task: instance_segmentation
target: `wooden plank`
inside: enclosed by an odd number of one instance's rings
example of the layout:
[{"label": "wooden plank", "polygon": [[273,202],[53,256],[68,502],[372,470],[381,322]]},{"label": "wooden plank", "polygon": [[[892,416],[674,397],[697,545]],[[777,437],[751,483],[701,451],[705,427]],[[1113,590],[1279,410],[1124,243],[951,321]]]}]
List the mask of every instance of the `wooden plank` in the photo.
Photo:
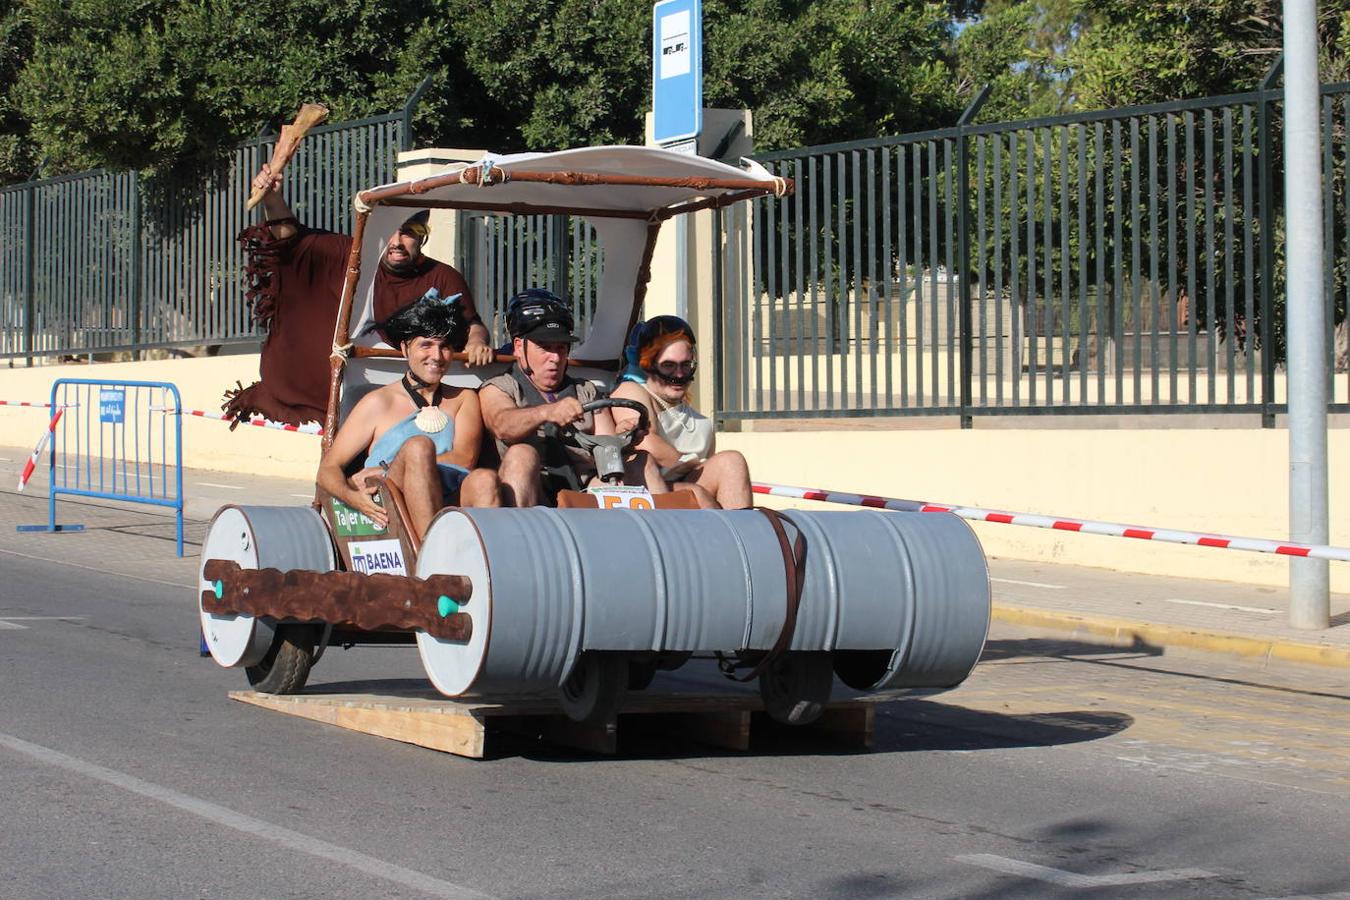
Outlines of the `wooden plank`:
[{"label": "wooden plank", "polygon": [[[575,723],[562,714],[551,697],[523,696],[488,701],[447,699],[420,682],[356,682],[342,687],[358,689],[342,693],[286,695],[259,694],[252,691],[230,691],[230,698],[279,712],[471,758],[484,758],[488,732],[504,732],[607,756],[616,753],[620,723],[628,722],[630,728],[652,731],[719,748],[740,751],[749,749],[753,721],[762,718],[762,727],[787,734],[798,729],[769,722],[755,693],[694,694],[641,692],[627,695],[617,721],[602,723]],[[800,730],[826,736],[844,746],[865,749],[872,747],[875,703],[850,698],[829,705],[818,721]]]},{"label": "wooden plank", "polygon": [[415,705],[381,703],[365,695],[272,695],[246,691],[232,691],[229,696],[238,701],[323,723],[471,758],[484,757],[486,727],[481,718],[468,709],[437,709],[424,703]]}]

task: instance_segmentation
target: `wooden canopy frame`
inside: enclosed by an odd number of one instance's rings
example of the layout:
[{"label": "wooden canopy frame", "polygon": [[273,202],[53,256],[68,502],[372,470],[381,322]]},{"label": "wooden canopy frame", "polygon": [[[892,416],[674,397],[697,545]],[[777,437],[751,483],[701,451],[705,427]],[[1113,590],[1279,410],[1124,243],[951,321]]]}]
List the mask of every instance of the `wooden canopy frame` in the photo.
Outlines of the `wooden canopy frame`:
[{"label": "wooden canopy frame", "polygon": [[[796,187],[791,179],[722,178],[701,176],[668,177],[574,171],[517,171],[504,169],[488,161],[454,171],[362,191],[356,195],[357,217],[335,325],[328,404],[324,426],[323,449],[327,452],[337,431],[342,381],[347,359],[346,346],[351,342],[350,319],[355,293],[362,269],[362,247],[369,215],[376,206],[470,210],[514,215],[567,214],[591,218],[615,218],[647,221],[645,250],[639,263],[627,328],[631,328],[643,303],[651,273],[651,262],[662,223],[675,216],[710,209],[716,209],[765,195],[788,196]],[[722,192],[654,208],[609,209],[516,201],[503,203],[486,200],[450,200],[420,196],[441,187],[468,184],[487,189],[512,182],[581,187],[603,186],[673,188],[703,194]],[[357,357],[402,358],[398,351],[367,347],[353,347],[350,352]],[[618,360],[570,360],[570,364],[602,368]],[[464,354],[454,354],[451,358],[464,361]],[[510,361],[511,357],[498,356],[498,361]]]}]

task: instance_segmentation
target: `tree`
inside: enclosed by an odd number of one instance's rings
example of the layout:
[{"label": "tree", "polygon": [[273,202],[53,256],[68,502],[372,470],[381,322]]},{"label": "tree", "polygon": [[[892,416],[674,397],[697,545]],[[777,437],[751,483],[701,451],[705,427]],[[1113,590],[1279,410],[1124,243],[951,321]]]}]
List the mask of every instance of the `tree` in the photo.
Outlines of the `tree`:
[{"label": "tree", "polygon": [[[229,147],[270,120],[289,115],[304,100],[323,99],[339,120],[397,108],[420,80],[420,53],[445,30],[432,2],[330,4],[314,0],[219,0],[205,4],[183,0],[20,0],[32,32],[32,55],[18,73],[14,93],[17,108],[30,125],[33,141],[49,159],[49,171],[69,171],[101,166],[138,169],[152,174],[201,173],[215,166]],[[289,30],[302,38],[281,41],[277,22],[305,23]]]},{"label": "tree", "polygon": [[0,184],[26,180],[34,170],[37,160],[35,148],[28,136],[27,122],[15,105],[10,89],[27,60],[32,47],[31,34],[19,3],[9,0],[0,0],[0,85],[5,86],[0,89]]}]

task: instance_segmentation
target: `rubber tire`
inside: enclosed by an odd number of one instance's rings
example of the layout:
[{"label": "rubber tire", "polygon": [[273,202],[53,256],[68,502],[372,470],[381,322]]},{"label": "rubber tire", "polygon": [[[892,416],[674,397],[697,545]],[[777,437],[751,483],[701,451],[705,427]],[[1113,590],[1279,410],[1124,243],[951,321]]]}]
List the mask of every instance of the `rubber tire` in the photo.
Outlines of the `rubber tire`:
[{"label": "rubber tire", "polygon": [[760,693],[767,713],[774,721],[787,725],[806,725],[816,720],[823,712],[831,694],[834,676],[831,652],[786,652],[772,660],[758,678]]},{"label": "rubber tire", "polygon": [[276,626],[272,643],[263,659],[257,665],[245,667],[245,672],[251,686],[256,692],[272,694],[295,694],[303,689],[314,661],[315,646],[319,636],[319,627],[310,625],[283,625]]},{"label": "rubber tire", "polygon": [[601,723],[613,721],[623,697],[629,678],[628,660],[625,654],[589,651],[582,654],[572,672],[559,690],[559,698],[564,712],[571,720],[582,723]]},{"label": "rubber tire", "polygon": [[635,657],[629,659],[627,673],[627,691],[639,691],[647,689],[654,679],[659,667],[659,661],[654,657],[645,658]]}]

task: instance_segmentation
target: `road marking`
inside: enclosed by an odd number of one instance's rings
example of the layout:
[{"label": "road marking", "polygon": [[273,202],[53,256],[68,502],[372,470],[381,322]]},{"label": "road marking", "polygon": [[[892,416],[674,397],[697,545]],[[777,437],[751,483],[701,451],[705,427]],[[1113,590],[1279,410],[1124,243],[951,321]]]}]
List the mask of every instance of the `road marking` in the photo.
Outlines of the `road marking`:
[{"label": "road marking", "polygon": [[87,616],[80,615],[78,616],[4,616],[0,618],[7,621],[25,621],[48,620],[70,620],[87,618]]},{"label": "road marking", "polygon": [[958,855],[955,860],[1015,876],[1032,879],[1071,888],[1093,888],[1217,877],[1217,873],[1195,868],[1096,875],[1084,875],[991,854]]},{"label": "road marking", "polygon": [[5,616],[0,618],[0,630],[24,630],[29,626],[14,624],[19,621],[64,620],[73,620],[87,618],[84,616]]},{"label": "road marking", "polygon": [[0,732],[0,745],[42,763],[73,772],[179,809],[228,828],[332,862],[343,864],[369,875],[397,883],[421,893],[450,898],[490,898],[486,894],[372,857],[350,848],[340,846],[265,821],[241,814],[222,806],[73,757],[51,749]]},{"label": "road marking", "polygon": [[315,497],[313,493],[307,494],[297,494],[293,493],[288,496],[296,498],[311,500]]},{"label": "road marking", "polygon": [[991,576],[990,581],[995,582],[1025,586],[1036,587],[1056,590],[1065,589],[1066,586],[1053,584],[1013,579],[994,577]]},{"label": "road marking", "polygon": [[1176,598],[1163,598],[1164,602],[1213,608],[1264,614],[1277,614],[1279,610],[1271,608],[1259,608],[1230,604],[1191,600]]},{"label": "road marking", "polygon": [[242,488],[238,486],[221,484],[208,482],[196,482],[196,486],[202,486],[232,490],[242,490]]},{"label": "road marking", "polygon": [[189,590],[197,590],[197,585],[190,585],[118,572],[102,568],[84,565],[64,560],[53,559],[6,549],[0,547],[0,553],[82,569],[105,575],[113,575],[134,580]]}]

